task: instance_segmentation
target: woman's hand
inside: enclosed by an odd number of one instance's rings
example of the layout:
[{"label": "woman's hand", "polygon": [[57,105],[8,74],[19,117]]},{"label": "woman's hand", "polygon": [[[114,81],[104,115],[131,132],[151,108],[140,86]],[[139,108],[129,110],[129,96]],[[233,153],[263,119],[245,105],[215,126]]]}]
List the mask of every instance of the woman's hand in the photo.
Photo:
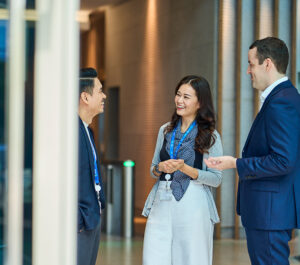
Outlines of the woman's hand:
[{"label": "woman's hand", "polygon": [[176,171],[181,169],[184,165],[184,160],[182,159],[170,159],[159,163],[159,170],[165,173],[169,173],[170,174],[175,172]]},{"label": "woman's hand", "polygon": [[184,160],[182,159],[177,159],[176,161],[175,159],[176,166],[176,170],[181,170],[184,166]]},{"label": "woman's hand", "polygon": [[162,172],[170,174],[173,173],[178,170],[179,166],[178,160],[172,159],[170,159],[159,163],[159,171],[163,171]]},{"label": "woman's hand", "polygon": [[198,177],[198,171],[197,169],[190,166],[184,163],[184,160],[180,159],[177,160],[178,166],[178,170],[179,170],[185,174],[189,176],[193,179],[197,179]]},{"label": "woman's hand", "polygon": [[187,165],[188,164],[185,164],[183,159],[170,159],[159,163],[159,170],[165,173],[169,173],[170,174],[178,170],[189,176],[193,179],[197,179],[198,177],[198,171],[197,169]]}]

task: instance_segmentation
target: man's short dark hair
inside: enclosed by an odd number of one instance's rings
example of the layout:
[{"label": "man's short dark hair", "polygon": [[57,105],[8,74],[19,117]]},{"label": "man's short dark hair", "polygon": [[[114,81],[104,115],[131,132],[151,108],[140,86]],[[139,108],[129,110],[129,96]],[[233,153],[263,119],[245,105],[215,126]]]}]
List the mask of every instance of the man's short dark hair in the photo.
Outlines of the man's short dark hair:
[{"label": "man's short dark hair", "polygon": [[281,40],[275,37],[268,37],[263,39],[257,40],[248,48],[250,49],[257,48],[257,56],[259,61],[259,65],[263,63],[265,59],[270,58],[273,62],[276,67],[278,72],[285,75],[288,64],[289,58],[289,54],[288,49],[285,43]]},{"label": "man's short dark hair", "polygon": [[80,96],[82,92],[86,92],[90,94],[91,95],[93,94],[94,82],[95,78],[97,78],[97,71],[93,68],[82,68],[81,70],[80,68],[80,73],[79,88]]}]

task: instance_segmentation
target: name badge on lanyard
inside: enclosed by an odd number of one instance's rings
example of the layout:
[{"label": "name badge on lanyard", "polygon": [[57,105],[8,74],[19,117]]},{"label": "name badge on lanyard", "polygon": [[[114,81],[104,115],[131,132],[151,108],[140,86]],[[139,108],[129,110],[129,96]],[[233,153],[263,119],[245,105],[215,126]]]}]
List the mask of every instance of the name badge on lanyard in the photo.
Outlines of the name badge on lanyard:
[{"label": "name badge on lanyard", "polygon": [[[179,122],[177,125],[173,130],[170,145],[170,158],[173,159],[177,159],[178,152],[183,142],[187,136],[192,130],[196,125],[196,121],[193,121],[193,122],[189,127],[180,140],[176,148],[175,153],[174,152],[174,145],[176,132],[179,127]],[[163,200],[169,200],[171,199],[170,190],[168,183],[168,182],[171,178],[171,176],[170,174],[166,174],[165,176],[166,182],[166,192],[163,196],[163,194],[161,194],[160,199]]]},{"label": "name badge on lanyard", "polygon": [[165,176],[166,182],[166,186],[165,190],[162,190],[160,196],[160,200],[163,201],[170,201],[172,198],[172,192],[168,184],[169,179],[170,181],[171,176],[170,174],[166,174]]}]

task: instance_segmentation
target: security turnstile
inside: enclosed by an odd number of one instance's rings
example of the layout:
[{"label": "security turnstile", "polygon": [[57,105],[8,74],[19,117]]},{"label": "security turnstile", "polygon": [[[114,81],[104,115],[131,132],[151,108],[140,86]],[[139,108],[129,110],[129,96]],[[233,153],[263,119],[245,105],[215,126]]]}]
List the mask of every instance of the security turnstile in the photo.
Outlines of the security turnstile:
[{"label": "security turnstile", "polygon": [[106,208],[103,213],[104,226],[102,230],[107,234],[111,235],[115,235],[127,237],[132,237],[134,233],[133,218],[134,220],[134,170],[135,166],[134,162],[130,160],[123,161],[106,161],[104,164],[104,173],[103,177],[105,189],[106,201]]}]

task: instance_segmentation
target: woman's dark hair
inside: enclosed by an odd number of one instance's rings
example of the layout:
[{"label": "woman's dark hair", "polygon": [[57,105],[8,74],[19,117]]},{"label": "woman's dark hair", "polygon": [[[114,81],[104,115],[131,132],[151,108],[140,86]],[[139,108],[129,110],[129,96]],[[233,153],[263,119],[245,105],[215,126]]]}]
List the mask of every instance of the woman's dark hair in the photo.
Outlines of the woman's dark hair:
[{"label": "woman's dark hair", "polygon": [[[209,148],[215,143],[215,137],[213,133],[215,129],[216,120],[213,105],[211,92],[209,84],[205,78],[192,75],[190,75],[183,78],[177,85],[175,91],[175,96],[180,88],[183,84],[188,84],[195,90],[198,100],[200,107],[197,112],[196,116],[196,120],[198,127],[198,133],[195,140],[195,150],[201,153],[207,153]],[[171,132],[176,126],[181,116],[177,115],[176,108],[172,116],[171,123],[165,128],[165,133]]]}]

